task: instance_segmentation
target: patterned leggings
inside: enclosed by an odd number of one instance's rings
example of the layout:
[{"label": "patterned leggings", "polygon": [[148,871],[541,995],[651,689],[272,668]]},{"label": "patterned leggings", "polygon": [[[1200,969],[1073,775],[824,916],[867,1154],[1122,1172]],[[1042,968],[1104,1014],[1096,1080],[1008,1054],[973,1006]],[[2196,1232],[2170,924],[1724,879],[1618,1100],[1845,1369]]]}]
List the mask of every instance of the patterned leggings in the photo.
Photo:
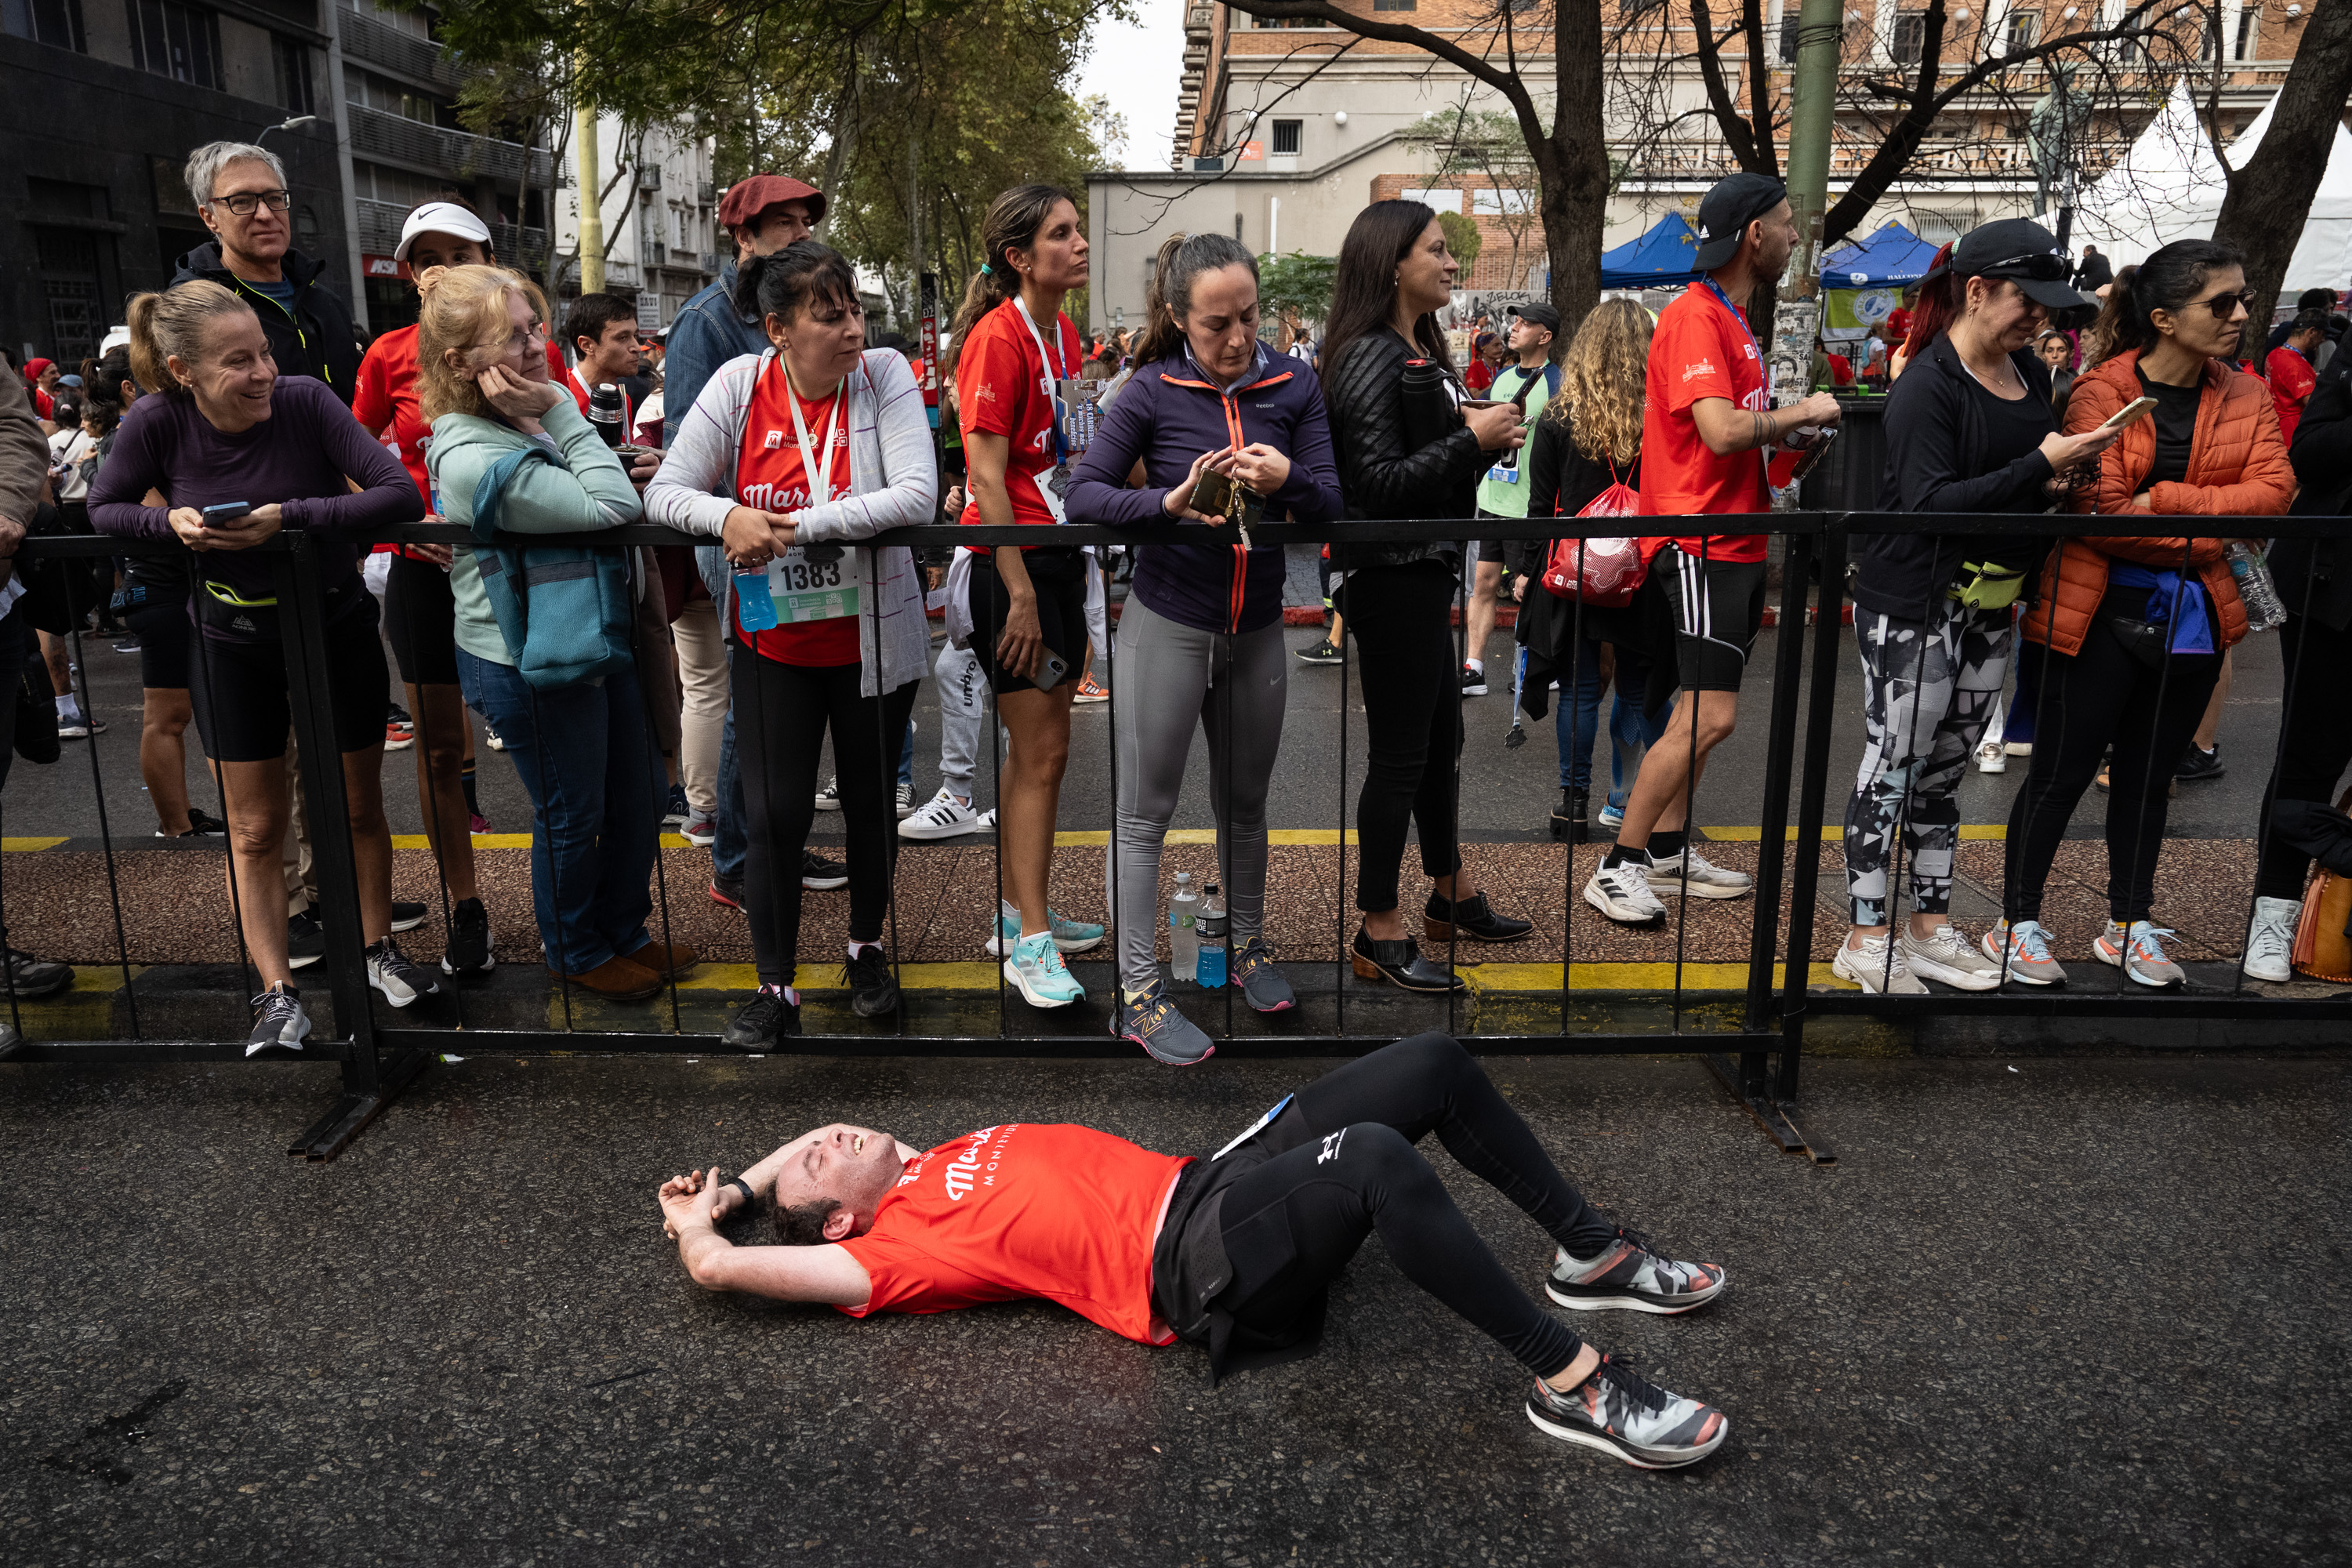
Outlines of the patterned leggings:
[{"label": "patterned leggings", "polygon": [[1879,614],[1856,606],[1854,626],[1864,674],[1867,742],[1847,812],[1845,840],[1847,877],[1855,926],[1891,924],[1891,874],[1898,833],[1907,859],[1916,913],[1948,911],[1958,826],[1957,788],[2001,691],[2014,636],[2010,610],[1972,610],[1947,598],[1925,623]]}]

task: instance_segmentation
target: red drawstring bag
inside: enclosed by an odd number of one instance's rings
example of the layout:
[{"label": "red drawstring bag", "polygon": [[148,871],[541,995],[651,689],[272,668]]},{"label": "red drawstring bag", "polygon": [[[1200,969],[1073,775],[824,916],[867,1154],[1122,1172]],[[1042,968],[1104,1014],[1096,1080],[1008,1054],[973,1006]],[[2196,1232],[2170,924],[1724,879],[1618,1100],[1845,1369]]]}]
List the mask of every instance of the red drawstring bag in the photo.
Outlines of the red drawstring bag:
[{"label": "red drawstring bag", "polygon": [[[1540,579],[1544,588],[1556,596],[1606,609],[1629,605],[1646,575],[1647,566],[1633,536],[1555,540]],[[1580,518],[1633,516],[1639,512],[1639,493],[1618,479],[1611,463],[1612,483],[1577,514]]]}]

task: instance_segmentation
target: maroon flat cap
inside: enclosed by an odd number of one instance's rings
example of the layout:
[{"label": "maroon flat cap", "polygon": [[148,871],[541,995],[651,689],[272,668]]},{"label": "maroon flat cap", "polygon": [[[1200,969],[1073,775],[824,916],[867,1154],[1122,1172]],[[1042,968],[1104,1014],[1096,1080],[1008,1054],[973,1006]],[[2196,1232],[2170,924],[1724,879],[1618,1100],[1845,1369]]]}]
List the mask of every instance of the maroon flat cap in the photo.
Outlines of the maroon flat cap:
[{"label": "maroon flat cap", "polygon": [[730,231],[744,226],[771,207],[790,201],[804,201],[807,205],[812,226],[823,220],[826,204],[825,196],[813,186],[794,178],[772,174],[757,174],[731,185],[719,205],[719,222]]}]

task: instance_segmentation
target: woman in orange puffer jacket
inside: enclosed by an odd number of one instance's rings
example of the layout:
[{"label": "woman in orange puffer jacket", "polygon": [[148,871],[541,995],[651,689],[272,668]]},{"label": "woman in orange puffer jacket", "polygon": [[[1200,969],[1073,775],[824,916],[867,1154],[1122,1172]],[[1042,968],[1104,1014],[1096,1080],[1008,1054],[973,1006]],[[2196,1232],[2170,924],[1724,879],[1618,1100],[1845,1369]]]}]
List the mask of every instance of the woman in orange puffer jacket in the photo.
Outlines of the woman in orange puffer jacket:
[{"label": "woman in orange puffer jacket", "polygon": [[2064,420],[2070,435],[2095,426],[2142,395],[2157,401],[2103,456],[2095,487],[2077,495],[2074,510],[2120,518],[2133,531],[2066,540],[2044,566],[2037,601],[2023,615],[2024,636],[2047,647],[2031,773],[2013,804],[2007,837],[2003,925],[1984,941],[2015,980],[2063,980],[2040,921],[2042,891],[2068,820],[2112,745],[2111,789],[2106,812],[2110,920],[2093,953],[2146,986],[2179,985],[2185,975],[2167,956],[2150,916],[2171,778],[2220,676],[2223,651],[2246,635],[2246,617],[2223,553],[2226,538],[2160,532],[2153,516],[2282,515],[2295,489],[2266,385],[2232,367],[2248,316],[2240,254],[2209,240],[2168,244],[2115,281],[2099,325],[2117,352],[2076,380]]}]

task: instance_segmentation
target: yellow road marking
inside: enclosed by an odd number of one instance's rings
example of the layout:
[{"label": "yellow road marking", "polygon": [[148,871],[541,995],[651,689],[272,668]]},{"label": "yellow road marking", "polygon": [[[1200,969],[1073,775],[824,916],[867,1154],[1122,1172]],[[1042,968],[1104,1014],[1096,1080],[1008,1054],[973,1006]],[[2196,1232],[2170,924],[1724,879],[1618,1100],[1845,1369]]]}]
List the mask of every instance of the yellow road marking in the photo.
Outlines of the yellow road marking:
[{"label": "yellow road marking", "polygon": [[66,837],[10,837],[0,839],[0,851],[32,852],[47,849],[66,842]]}]

